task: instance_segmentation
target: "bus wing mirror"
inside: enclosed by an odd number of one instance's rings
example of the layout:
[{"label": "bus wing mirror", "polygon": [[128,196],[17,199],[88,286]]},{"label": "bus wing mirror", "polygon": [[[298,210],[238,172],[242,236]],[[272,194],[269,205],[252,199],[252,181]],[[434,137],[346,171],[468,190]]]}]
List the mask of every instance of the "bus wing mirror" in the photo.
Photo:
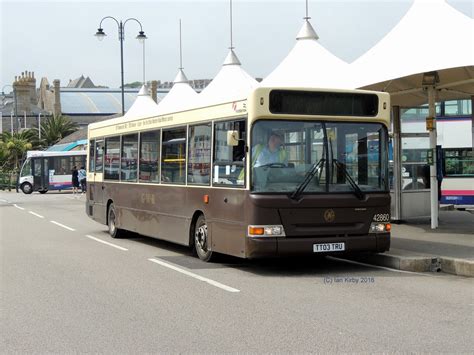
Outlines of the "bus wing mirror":
[{"label": "bus wing mirror", "polygon": [[227,131],[227,145],[230,146],[237,146],[239,143],[239,132],[236,130],[231,130]]}]

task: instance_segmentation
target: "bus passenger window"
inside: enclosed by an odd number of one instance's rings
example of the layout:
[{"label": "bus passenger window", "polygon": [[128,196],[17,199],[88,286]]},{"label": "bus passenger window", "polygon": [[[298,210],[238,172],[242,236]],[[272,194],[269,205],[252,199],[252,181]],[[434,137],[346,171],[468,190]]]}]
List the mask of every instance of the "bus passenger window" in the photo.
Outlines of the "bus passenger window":
[{"label": "bus passenger window", "polygon": [[120,158],[120,136],[115,137],[105,138],[105,148],[104,171],[104,179],[115,180],[119,180]]},{"label": "bus passenger window", "polygon": [[[217,185],[221,184],[224,185],[243,186],[245,174],[244,171],[245,144],[246,140],[246,129],[245,120],[240,120],[236,121],[220,122],[215,124],[214,158],[213,169],[213,184]],[[229,146],[227,143],[227,131],[232,130],[239,131],[239,143],[235,146]]]},{"label": "bus passenger window", "polygon": [[103,169],[103,161],[104,145],[104,141],[102,140],[98,141],[96,141],[95,156],[95,172],[98,173],[102,173]]},{"label": "bus passenger window", "polygon": [[138,148],[138,134],[131,134],[122,137],[121,165],[121,181],[131,181],[136,182],[137,180]]},{"label": "bus passenger window", "polygon": [[160,179],[158,173],[159,162],[160,142],[160,130],[155,130],[157,131],[144,132],[140,134],[140,153],[139,176],[140,182],[153,182],[158,183]]},{"label": "bus passenger window", "polygon": [[211,157],[211,123],[202,125],[192,126],[189,127],[188,143],[188,175],[187,180],[189,184],[209,185],[210,181]]},{"label": "bus passenger window", "polygon": [[170,130],[163,131],[161,172],[161,181],[164,183],[185,184],[186,153],[186,128],[178,128]]}]

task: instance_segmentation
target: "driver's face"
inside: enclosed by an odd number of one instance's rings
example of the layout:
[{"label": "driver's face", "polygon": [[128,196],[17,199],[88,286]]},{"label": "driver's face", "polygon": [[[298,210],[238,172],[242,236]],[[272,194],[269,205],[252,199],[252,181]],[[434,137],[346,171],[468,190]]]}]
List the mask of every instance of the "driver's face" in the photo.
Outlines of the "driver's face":
[{"label": "driver's face", "polygon": [[281,138],[277,136],[273,135],[272,135],[269,140],[269,144],[268,142],[269,148],[272,152],[273,151],[277,150],[282,144],[283,143]]}]

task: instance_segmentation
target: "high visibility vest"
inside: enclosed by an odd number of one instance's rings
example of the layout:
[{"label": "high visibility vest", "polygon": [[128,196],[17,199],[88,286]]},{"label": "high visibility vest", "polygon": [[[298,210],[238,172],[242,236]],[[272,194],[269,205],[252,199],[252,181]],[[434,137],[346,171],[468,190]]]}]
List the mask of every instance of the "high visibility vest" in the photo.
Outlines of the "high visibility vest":
[{"label": "high visibility vest", "polygon": [[[259,144],[255,146],[254,151],[253,158],[251,166],[252,167],[254,166],[263,149],[266,146],[262,144]],[[287,155],[287,153],[285,149],[279,149],[279,163],[283,163],[286,159]],[[243,168],[240,173],[238,179],[238,180],[242,180],[244,177],[244,168]]]}]

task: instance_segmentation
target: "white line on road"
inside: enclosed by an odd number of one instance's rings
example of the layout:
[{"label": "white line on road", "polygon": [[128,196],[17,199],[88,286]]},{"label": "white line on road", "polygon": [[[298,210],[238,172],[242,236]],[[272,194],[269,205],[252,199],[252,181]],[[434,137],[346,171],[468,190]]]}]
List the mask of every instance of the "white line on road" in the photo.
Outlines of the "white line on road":
[{"label": "white line on road", "polygon": [[108,242],[102,240],[98,238],[94,237],[90,235],[85,235],[86,237],[101,243],[111,246],[124,251],[128,251],[128,249],[122,247]]},{"label": "white line on road", "polygon": [[66,229],[71,231],[75,231],[76,230],[72,228],[64,225],[58,222],[54,221],[51,220],[50,222],[59,226]]},{"label": "white line on road", "polygon": [[44,216],[38,214],[32,211],[29,211],[29,213],[40,218],[44,218]]},{"label": "white line on road", "polygon": [[235,293],[241,291],[218,282],[201,276],[180,268],[170,264],[154,258],[149,258],[148,260],[155,263],[171,269],[189,276],[201,281],[205,282],[209,284],[222,289],[226,291]]},{"label": "white line on road", "polygon": [[402,270],[394,269],[386,267],[358,262],[350,260],[338,258],[337,257],[327,256],[327,258],[347,263],[365,266],[368,267],[381,269],[393,272],[403,273],[412,274],[423,276],[434,277],[433,275],[429,275],[429,274],[415,272]]},{"label": "white line on road", "polygon": [[8,203],[9,201],[4,199],[0,199],[0,201]]},{"label": "white line on road", "polygon": [[25,210],[26,209],[15,204],[13,206],[21,210]]}]

